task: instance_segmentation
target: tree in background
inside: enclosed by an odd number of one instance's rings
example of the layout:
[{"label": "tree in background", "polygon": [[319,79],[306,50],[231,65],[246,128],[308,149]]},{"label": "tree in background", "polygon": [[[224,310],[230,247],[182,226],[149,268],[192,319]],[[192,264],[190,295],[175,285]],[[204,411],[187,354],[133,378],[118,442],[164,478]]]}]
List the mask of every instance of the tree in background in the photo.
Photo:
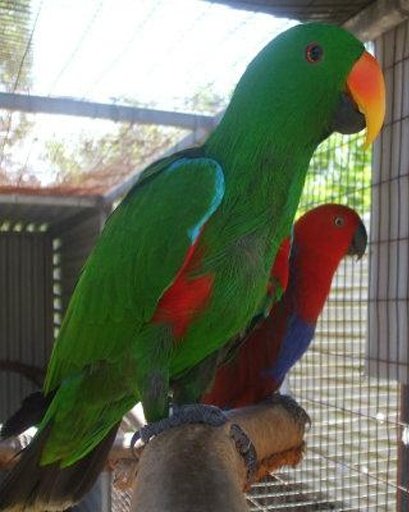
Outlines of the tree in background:
[{"label": "tree in background", "polygon": [[355,209],[362,215],[369,213],[371,197],[371,150],[363,150],[363,135],[357,134],[347,137],[338,134],[334,134],[319,146],[311,161],[299,209],[300,215],[318,204],[331,201],[345,204]]},{"label": "tree in background", "polygon": [[180,130],[164,127],[140,125],[136,124],[113,123],[112,129],[101,135],[83,134],[74,139],[55,138],[45,141],[43,158],[54,170],[54,181],[56,186],[67,188],[78,187],[91,189],[95,192],[102,191],[119,182],[139,168],[143,168],[146,164],[158,157],[168,148],[179,140],[184,132]]},{"label": "tree in background", "polygon": [[[43,156],[43,160],[54,169],[56,186],[90,188],[95,192],[104,190],[119,182],[139,168],[143,168],[150,162],[161,156],[164,152],[179,141],[187,132],[181,129],[157,126],[151,126],[132,124],[104,122],[107,127],[106,131],[100,135],[89,132],[80,133],[74,138],[55,138],[46,141]],[[227,99],[215,94],[210,86],[201,88],[193,97],[184,100],[184,110],[198,113],[217,114],[225,106]],[[133,106],[140,106],[135,100],[127,98],[119,98],[118,102]]]},{"label": "tree in background", "polygon": [[[31,17],[30,0],[21,0],[17,2],[7,2],[0,7],[0,86],[2,91],[9,92],[27,91],[31,83],[32,56],[30,27],[31,23]],[[0,183],[15,182],[21,169],[16,169],[10,157],[11,148],[25,139],[32,125],[25,114],[20,112],[8,112],[0,109]]]}]

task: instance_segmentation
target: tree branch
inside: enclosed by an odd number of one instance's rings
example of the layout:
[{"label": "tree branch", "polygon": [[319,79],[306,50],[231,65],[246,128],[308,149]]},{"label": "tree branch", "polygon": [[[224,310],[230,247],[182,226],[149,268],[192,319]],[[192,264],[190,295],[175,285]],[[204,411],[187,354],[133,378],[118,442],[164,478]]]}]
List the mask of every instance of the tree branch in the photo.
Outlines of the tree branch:
[{"label": "tree branch", "polygon": [[14,360],[0,360],[0,371],[7,371],[17,373],[23,376],[32,382],[38,387],[41,388],[44,378],[45,374],[45,370],[42,368],[24,363]]},{"label": "tree branch", "polygon": [[253,481],[260,479],[268,472],[286,464],[294,465],[301,461],[304,447],[303,436],[309,419],[306,413],[293,401],[287,397],[276,397],[269,403],[233,411],[229,414],[230,422],[221,427],[211,427],[204,425],[188,425],[172,429],[153,439],[143,450],[139,463],[132,506],[132,511],[149,512],[156,510],[171,512],[226,512],[245,512],[247,508],[243,491],[247,489],[250,483],[247,478],[247,468],[230,435],[231,424],[238,424],[249,436],[256,450],[257,456],[258,470]]}]

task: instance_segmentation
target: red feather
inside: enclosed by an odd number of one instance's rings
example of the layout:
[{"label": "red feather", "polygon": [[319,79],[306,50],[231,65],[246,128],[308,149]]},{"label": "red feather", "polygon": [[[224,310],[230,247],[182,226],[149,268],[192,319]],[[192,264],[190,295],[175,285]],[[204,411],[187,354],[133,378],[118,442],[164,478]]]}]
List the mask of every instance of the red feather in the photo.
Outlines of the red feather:
[{"label": "red feather", "polygon": [[237,408],[260,402],[262,398],[267,397],[274,391],[278,389],[281,383],[276,381],[269,375],[260,375],[260,369],[265,367],[266,362],[276,360],[280,351],[282,338],[285,330],[287,317],[279,312],[282,308],[282,304],[275,304],[269,317],[264,320],[246,339],[234,360],[219,367],[211,391],[201,398],[201,403],[217,405],[224,408]]},{"label": "red feather", "polygon": [[211,274],[203,275],[194,275],[199,271],[204,249],[198,247],[199,238],[189,249],[187,253],[184,261],[173,283],[163,294],[158,303],[157,309],[152,320],[157,323],[167,323],[171,325],[174,337],[177,340],[183,337],[187,330],[191,322],[199,313],[205,309],[213,287],[214,278]]},{"label": "red feather", "polygon": [[277,285],[280,285],[282,291],[285,291],[287,287],[289,276],[289,260],[291,245],[290,238],[286,238],[281,244],[279,248],[273,265],[271,271],[271,279],[268,286],[268,296],[274,296],[277,294],[276,289]]}]

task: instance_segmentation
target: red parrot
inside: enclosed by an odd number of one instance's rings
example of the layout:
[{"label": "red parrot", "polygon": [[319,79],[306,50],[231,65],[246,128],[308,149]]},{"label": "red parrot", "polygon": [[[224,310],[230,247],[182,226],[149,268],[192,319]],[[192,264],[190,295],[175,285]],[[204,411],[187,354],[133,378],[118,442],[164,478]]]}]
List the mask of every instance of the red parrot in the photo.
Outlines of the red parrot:
[{"label": "red parrot", "polygon": [[[359,259],[365,251],[367,240],[367,234],[363,222],[355,211],[347,207],[336,204],[325,204],[311,210],[305,214],[295,223],[289,265],[289,278],[287,288],[280,301],[274,305],[268,317],[258,324],[238,342],[239,349],[235,342],[232,348],[233,356],[219,368],[210,391],[201,398],[203,403],[216,405],[223,408],[234,408],[258,403],[272,395],[280,386],[289,370],[303,355],[312,341],[317,321],[326,301],[334,274],[344,255],[357,255]],[[273,267],[272,275],[277,280],[285,284],[286,276],[285,255],[288,250],[288,239],[286,239]]]}]

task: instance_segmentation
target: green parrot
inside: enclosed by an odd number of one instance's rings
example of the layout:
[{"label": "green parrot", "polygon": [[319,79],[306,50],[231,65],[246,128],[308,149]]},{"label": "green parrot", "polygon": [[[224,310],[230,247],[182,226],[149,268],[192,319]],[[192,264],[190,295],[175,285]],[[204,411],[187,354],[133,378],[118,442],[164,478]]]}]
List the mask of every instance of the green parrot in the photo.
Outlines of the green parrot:
[{"label": "green parrot", "polygon": [[[384,89],[382,73],[375,59],[366,52],[362,43],[340,27],[313,23],[290,28],[267,45],[248,66],[219,125],[202,146],[174,154],[149,166],[131,191],[111,215],[80,276],[51,355],[43,391],[46,403],[36,436],[0,487],[0,510],[60,510],[79,500],[93,483],[104,464],[122,416],[140,400],[149,423],[168,417],[171,385],[243,330],[264,303],[272,265],[281,241],[289,235],[311,157],[318,144],[333,132],[353,133],[366,127],[369,144],[381,129],[384,112]],[[178,390],[178,402],[196,402],[211,379],[191,375],[185,389]]]}]

